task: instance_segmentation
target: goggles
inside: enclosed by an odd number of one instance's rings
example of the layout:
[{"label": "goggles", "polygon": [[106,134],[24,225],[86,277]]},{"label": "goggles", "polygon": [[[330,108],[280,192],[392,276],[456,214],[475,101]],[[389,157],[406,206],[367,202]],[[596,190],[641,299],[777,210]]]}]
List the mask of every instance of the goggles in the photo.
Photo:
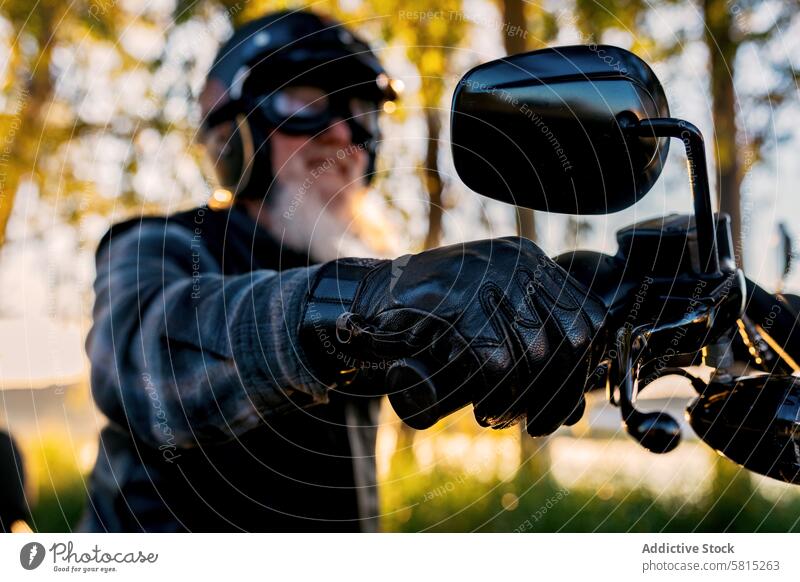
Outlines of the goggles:
[{"label": "goggles", "polygon": [[323,88],[310,85],[294,85],[277,89],[257,98],[245,97],[230,101],[209,114],[203,125],[208,129],[226,121],[234,119],[236,115],[258,115],[268,125],[282,132],[293,135],[316,135],[328,129],[338,118],[347,123],[353,133],[353,143],[361,143],[375,137],[378,133],[379,104],[371,100],[362,98],[349,91],[340,91],[329,93]]}]

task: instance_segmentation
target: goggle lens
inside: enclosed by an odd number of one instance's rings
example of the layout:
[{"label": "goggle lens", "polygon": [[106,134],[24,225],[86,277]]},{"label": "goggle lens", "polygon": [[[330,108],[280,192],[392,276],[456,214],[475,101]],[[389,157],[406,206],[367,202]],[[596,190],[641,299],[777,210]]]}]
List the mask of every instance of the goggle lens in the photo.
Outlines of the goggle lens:
[{"label": "goggle lens", "polygon": [[304,119],[310,119],[323,116],[330,107],[327,95],[321,88],[303,86],[280,89],[273,94],[270,99],[275,114],[286,120],[293,118]]}]

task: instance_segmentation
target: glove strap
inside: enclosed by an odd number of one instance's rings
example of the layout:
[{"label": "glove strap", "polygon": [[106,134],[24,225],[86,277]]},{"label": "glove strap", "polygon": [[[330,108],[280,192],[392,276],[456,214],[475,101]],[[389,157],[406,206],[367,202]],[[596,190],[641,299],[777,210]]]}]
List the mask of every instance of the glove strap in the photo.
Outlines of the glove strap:
[{"label": "glove strap", "polygon": [[312,282],[299,329],[299,337],[307,359],[317,379],[330,387],[344,386],[353,380],[358,370],[354,365],[356,360],[342,351],[341,347],[349,342],[352,336],[356,315],[350,312],[361,282],[367,274],[383,261],[378,259],[345,258],[326,263],[321,266]]}]

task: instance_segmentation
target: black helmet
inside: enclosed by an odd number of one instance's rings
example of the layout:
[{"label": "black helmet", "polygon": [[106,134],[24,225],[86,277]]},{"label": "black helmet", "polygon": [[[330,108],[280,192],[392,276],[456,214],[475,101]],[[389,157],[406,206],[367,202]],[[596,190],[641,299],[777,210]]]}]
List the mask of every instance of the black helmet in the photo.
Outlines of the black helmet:
[{"label": "black helmet", "polygon": [[[203,125],[206,130],[226,121],[235,121],[235,131],[225,150],[214,162],[219,184],[240,197],[263,197],[273,179],[268,138],[271,131],[278,129],[286,133],[314,135],[325,130],[335,117],[342,117],[351,129],[354,142],[367,150],[369,162],[365,178],[369,180],[373,174],[379,137],[376,118],[383,102],[397,98],[391,81],[369,46],[336,20],[305,11],[280,11],[264,16],[238,29],[219,51],[207,77],[222,84],[226,93],[205,117]],[[300,110],[286,111],[280,99],[287,88],[306,85],[321,89],[320,97]],[[349,103],[353,97],[370,103],[369,111],[351,111]],[[374,124],[366,123],[366,117],[376,120]]]}]

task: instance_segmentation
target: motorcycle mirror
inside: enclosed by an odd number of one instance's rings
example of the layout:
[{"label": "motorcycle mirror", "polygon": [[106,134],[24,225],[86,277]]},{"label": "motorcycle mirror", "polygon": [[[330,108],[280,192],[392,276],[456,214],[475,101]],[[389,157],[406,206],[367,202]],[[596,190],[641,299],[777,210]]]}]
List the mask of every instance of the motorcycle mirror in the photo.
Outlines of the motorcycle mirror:
[{"label": "motorcycle mirror", "polygon": [[701,439],[726,457],[752,471],[789,483],[800,484],[800,377],[771,374],[767,375],[738,378],[729,383],[711,382],[687,408],[686,415],[690,424]]},{"label": "motorcycle mirror", "polygon": [[660,174],[667,156],[669,139],[645,132],[633,133],[624,129],[644,119],[670,117],[665,93],[654,73],[644,61],[629,51],[614,46],[590,45],[549,48],[510,56],[477,66],[463,76],[454,91],[451,114],[451,144],[456,172],[467,186],[480,194],[516,205],[549,212],[577,214],[605,214],[629,207],[649,191]]}]

